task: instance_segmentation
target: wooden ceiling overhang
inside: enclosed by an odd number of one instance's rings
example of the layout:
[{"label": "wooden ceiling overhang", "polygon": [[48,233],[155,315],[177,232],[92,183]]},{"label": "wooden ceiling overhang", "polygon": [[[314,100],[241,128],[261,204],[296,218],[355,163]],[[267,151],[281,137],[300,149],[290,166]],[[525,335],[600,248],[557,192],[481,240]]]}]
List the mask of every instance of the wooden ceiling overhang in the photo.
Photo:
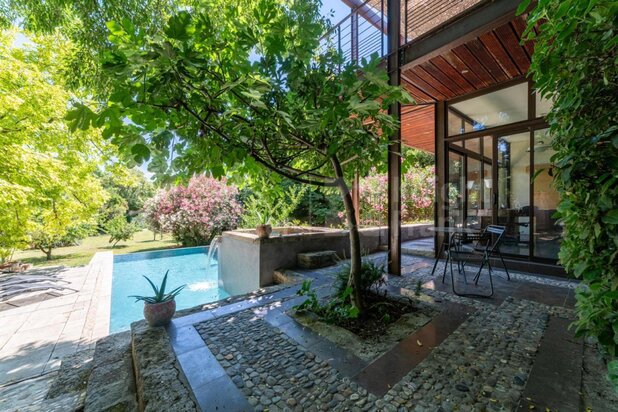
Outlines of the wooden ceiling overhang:
[{"label": "wooden ceiling overhang", "polygon": [[472,11],[457,21],[451,22],[449,26],[430,32],[405,46],[402,51],[401,83],[414,98],[419,105],[403,107],[401,112],[402,134],[402,142],[407,145],[434,153],[435,113],[433,103],[457,98],[525,78],[529,69],[534,46],[531,42],[520,43],[526,26],[525,16],[515,16],[515,8],[518,2],[496,0],[490,4],[494,9],[481,8]]}]

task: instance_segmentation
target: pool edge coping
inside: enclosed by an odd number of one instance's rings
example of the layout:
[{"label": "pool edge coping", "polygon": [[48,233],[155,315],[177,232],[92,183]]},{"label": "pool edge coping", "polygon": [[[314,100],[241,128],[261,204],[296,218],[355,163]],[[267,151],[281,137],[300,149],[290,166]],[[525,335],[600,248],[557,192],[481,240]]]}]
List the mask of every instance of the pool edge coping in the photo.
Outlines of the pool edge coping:
[{"label": "pool edge coping", "polygon": [[93,343],[99,339],[110,334],[110,324],[112,284],[113,264],[114,255],[112,251],[96,252],[89,264],[90,267],[88,277],[95,276],[95,288],[86,321],[86,325],[91,327],[88,335],[83,337]]}]

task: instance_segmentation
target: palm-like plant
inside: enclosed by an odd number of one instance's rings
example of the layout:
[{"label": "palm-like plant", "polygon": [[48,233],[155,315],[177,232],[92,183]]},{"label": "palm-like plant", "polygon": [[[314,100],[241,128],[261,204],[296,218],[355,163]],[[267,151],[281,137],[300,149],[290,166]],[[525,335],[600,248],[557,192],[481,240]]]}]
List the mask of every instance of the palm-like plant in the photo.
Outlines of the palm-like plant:
[{"label": "palm-like plant", "polygon": [[143,301],[152,304],[168,302],[173,300],[181,291],[186,285],[182,285],[167,293],[165,291],[169,269],[165,274],[162,281],[161,285],[158,287],[146,276],[143,277],[148,281],[152,288],[154,292],[154,296],[142,296],[134,295],[128,296],[136,298],[136,301]]}]

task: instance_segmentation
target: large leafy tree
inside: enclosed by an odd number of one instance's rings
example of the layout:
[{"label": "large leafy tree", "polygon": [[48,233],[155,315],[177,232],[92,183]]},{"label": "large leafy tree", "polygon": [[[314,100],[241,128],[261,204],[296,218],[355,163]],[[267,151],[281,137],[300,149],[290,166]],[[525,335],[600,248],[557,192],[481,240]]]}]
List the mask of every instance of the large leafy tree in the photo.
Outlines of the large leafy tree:
[{"label": "large leafy tree", "polygon": [[85,89],[103,96],[107,91],[107,79],[98,62],[102,54],[112,46],[108,40],[106,23],[111,20],[132,22],[147,34],[156,34],[161,30],[162,24],[173,11],[192,1],[164,0],[107,0],[103,1],[83,0],[0,0],[0,28],[7,28],[16,24],[28,32],[47,35],[60,32],[66,38],[72,40],[74,47],[71,54],[66,54],[63,62],[58,66],[63,72],[68,86],[74,90]]},{"label": "large leafy tree", "polygon": [[[553,107],[548,116],[555,154],[552,158],[556,187],[562,197],[557,211],[565,227],[565,233],[560,252],[560,260],[568,272],[581,279],[589,287],[577,293],[577,307],[579,318],[576,324],[579,333],[595,336],[612,358],[618,355],[618,110],[618,33],[618,3],[610,0],[539,0],[528,19],[528,37],[536,40],[531,70],[537,88],[546,97],[553,100]],[[614,360],[610,364],[610,375],[618,388],[618,361]],[[519,9],[523,11],[530,2],[526,0]]]},{"label": "large leafy tree", "polygon": [[114,91],[108,104],[96,115],[83,106],[73,126],[85,128],[90,124],[103,126],[105,135],[138,161],[150,160],[150,169],[160,175],[189,175],[206,170],[217,176],[224,175],[226,168],[234,167],[246,170],[263,167],[297,182],[338,189],[345,207],[351,242],[351,282],[353,303],[360,311],[364,307],[360,289],[361,251],[357,224],[347,182],[354,171],[364,171],[377,162],[387,150],[387,137],[398,124],[385,110],[394,100],[411,101],[402,90],[388,85],[386,75],[377,58],[360,66],[344,63],[338,54],[325,48],[319,54],[321,36],[326,29],[326,22],[320,17],[318,1],[282,0],[245,0],[234,2],[207,0],[190,10],[177,13],[169,19],[162,35],[149,37],[129,23],[109,22],[110,38],[117,46],[106,58],[105,67],[114,74]]},{"label": "large leafy tree", "polygon": [[92,217],[102,202],[104,194],[98,182],[92,175],[106,145],[97,130],[81,131],[70,131],[65,119],[72,97],[57,81],[54,62],[62,58],[62,53],[70,50],[70,44],[60,44],[57,38],[32,39],[26,47],[14,47],[14,33],[0,32],[0,166],[0,257],[6,258],[13,249],[23,247],[32,242],[37,243],[50,259],[52,248],[72,230]]}]

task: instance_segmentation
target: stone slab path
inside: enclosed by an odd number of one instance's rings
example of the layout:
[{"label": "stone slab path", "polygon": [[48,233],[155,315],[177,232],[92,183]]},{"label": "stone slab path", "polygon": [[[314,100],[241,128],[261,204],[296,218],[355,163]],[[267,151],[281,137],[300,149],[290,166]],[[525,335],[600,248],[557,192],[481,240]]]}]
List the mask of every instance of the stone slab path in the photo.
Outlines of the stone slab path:
[{"label": "stone slab path", "polygon": [[60,294],[51,294],[23,295],[5,302],[0,310],[0,399],[4,391],[10,390],[7,385],[27,379],[34,378],[57,370],[63,357],[83,349],[91,348],[97,339],[108,334],[109,320],[109,298],[111,294],[111,266],[107,266],[111,259],[111,252],[97,254],[90,265],[72,268],[53,268],[37,271],[40,275],[52,270],[58,277],[69,282],[66,286],[79,292],[66,291]]}]

